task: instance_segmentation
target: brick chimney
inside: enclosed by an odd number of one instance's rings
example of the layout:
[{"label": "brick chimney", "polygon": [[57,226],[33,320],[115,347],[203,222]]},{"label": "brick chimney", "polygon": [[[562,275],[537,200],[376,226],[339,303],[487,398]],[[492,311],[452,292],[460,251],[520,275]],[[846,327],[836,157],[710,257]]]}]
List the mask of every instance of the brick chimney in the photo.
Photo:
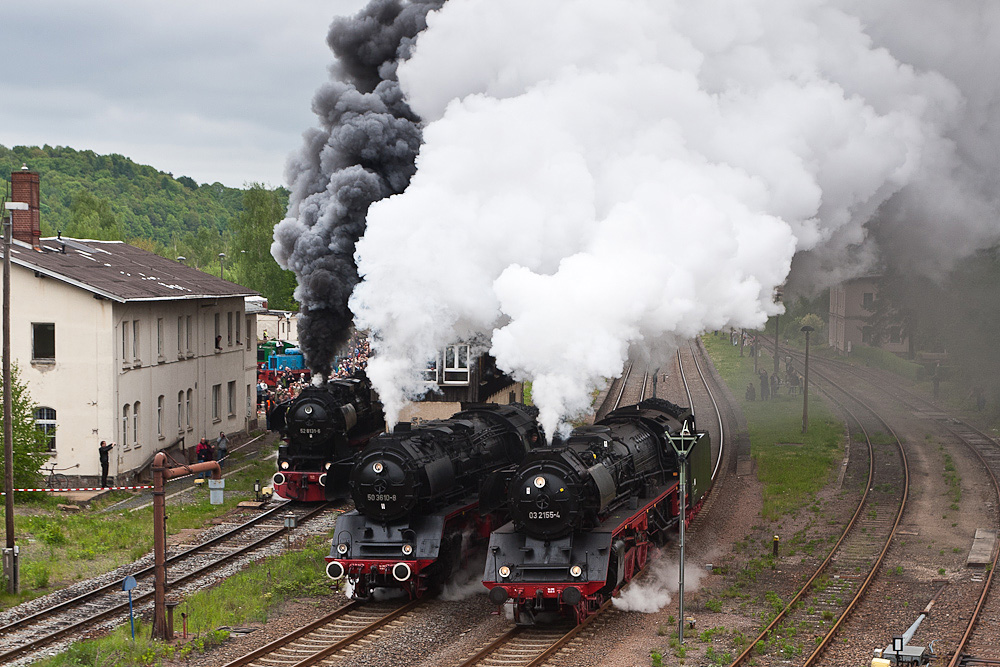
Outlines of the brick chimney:
[{"label": "brick chimney", "polygon": [[12,237],[29,244],[36,248],[40,247],[40,197],[39,176],[38,172],[30,171],[24,164],[20,171],[11,171],[11,200],[17,202],[27,202],[29,207],[28,211],[18,210],[12,210]]}]

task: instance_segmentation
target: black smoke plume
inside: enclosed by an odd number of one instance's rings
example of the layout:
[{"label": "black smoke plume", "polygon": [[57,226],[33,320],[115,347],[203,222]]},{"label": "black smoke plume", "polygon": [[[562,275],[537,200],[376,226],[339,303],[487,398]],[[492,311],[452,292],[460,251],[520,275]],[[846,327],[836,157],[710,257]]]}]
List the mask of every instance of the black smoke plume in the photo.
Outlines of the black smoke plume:
[{"label": "black smoke plume", "polygon": [[335,352],[348,340],[353,319],[347,301],[359,279],[354,257],[355,244],[365,231],[365,217],[370,203],[405,190],[415,170],[414,162],[421,143],[419,119],[407,105],[396,79],[396,63],[409,57],[417,35],[426,27],[426,13],[440,7],[445,0],[374,0],[353,18],[336,18],[330,29],[327,41],[338,60],[331,68],[332,80],[319,89],[312,104],[321,126],[305,133],[303,149],[290,160],[286,174],[292,190],[288,214],[275,228],[272,254],[282,267],[294,271],[299,282],[294,296],[301,305],[298,339],[308,364],[314,372],[328,377]]}]

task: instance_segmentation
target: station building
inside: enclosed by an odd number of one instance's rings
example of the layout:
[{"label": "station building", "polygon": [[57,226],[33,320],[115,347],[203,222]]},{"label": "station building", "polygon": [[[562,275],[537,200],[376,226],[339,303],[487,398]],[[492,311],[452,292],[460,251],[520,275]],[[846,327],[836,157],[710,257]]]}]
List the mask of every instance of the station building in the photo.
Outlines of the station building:
[{"label": "station building", "polygon": [[889,326],[881,335],[881,340],[874,340],[878,334],[870,324],[871,318],[875,313],[878,290],[878,276],[865,276],[849,280],[830,289],[829,310],[829,345],[835,348],[842,354],[849,355],[857,346],[878,347],[896,354],[906,354],[909,350],[909,342],[900,324]]},{"label": "station building", "polygon": [[244,432],[256,415],[256,315],[246,313],[245,297],[260,295],[251,290],[122,242],[84,240],[61,237],[41,238],[39,224],[38,173],[24,170],[12,173],[12,199],[29,203],[28,211],[13,211],[13,240],[10,249],[11,277],[11,356],[35,404],[36,427],[49,433],[49,455],[66,476],[86,484],[100,479],[98,445],[102,439],[114,443],[109,470],[119,484],[131,481],[148,468],[157,450],[174,450],[180,459],[202,438]]}]

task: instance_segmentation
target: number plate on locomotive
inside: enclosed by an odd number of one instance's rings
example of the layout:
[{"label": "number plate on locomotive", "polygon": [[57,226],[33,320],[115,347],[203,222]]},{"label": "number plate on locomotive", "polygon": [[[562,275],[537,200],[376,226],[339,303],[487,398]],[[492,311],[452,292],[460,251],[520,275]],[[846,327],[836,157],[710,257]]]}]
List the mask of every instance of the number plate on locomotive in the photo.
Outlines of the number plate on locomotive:
[{"label": "number plate on locomotive", "polygon": [[369,501],[374,502],[395,502],[397,498],[396,494],[368,494],[367,497]]},{"label": "number plate on locomotive", "polygon": [[550,510],[548,511],[528,511],[528,519],[557,519],[561,518],[560,511],[555,511]]}]

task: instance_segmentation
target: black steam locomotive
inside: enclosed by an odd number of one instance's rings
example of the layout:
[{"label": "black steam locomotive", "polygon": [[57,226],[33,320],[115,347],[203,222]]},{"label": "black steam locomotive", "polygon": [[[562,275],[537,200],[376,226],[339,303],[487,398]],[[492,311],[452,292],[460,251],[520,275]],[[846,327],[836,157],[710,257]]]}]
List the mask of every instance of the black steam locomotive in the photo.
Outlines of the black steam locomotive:
[{"label": "black steam locomotive", "polygon": [[385,430],[383,407],[374,397],[370,381],[362,372],[351,378],[330,380],[321,385],[305,387],[298,396],[275,407],[269,415],[272,430],[278,430],[283,440],[278,452],[278,469],[272,480],[275,493],[282,498],[306,502],[322,501],[348,497],[348,480],[354,456],[370,439]]},{"label": "black steam locomotive", "polygon": [[[506,472],[509,482],[491,486],[505,491],[512,521],[491,534],[483,582],[493,603],[511,603],[518,624],[532,624],[540,614],[573,614],[579,622],[589,616],[645,566],[652,544],[662,545],[679,520],[680,502],[686,502],[689,519],[698,511],[711,482],[711,448],[708,433],[696,431],[692,411],[661,399],[653,399],[613,411],[597,425],[575,429],[564,443],[532,451],[515,471]],[[687,493],[680,499],[677,458],[668,436],[682,436],[695,443],[687,458]],[[484,491],[483,503],[486,507],[497,502]]]},{"label": "black steam locomotive", "polygon": [[478,499],[480,484],[489,473],[518,462],[544,439],[536,420],[538,409],[519,404],[501,405],[486,404],[469,407],[449,419],[432,421],[417,425],[399,424],[392,434],[384,434],[372,440],[356,460],[350,476],[350,486],[356,509],[339,517],[326,570],[331,579],[348,578],[356,598],[368,598],[376,588],[402,588],[414,599],[448,578],[455,571],[475,541],[484,542],[493,528],[506,520],[506,515],[479,512]]}]

